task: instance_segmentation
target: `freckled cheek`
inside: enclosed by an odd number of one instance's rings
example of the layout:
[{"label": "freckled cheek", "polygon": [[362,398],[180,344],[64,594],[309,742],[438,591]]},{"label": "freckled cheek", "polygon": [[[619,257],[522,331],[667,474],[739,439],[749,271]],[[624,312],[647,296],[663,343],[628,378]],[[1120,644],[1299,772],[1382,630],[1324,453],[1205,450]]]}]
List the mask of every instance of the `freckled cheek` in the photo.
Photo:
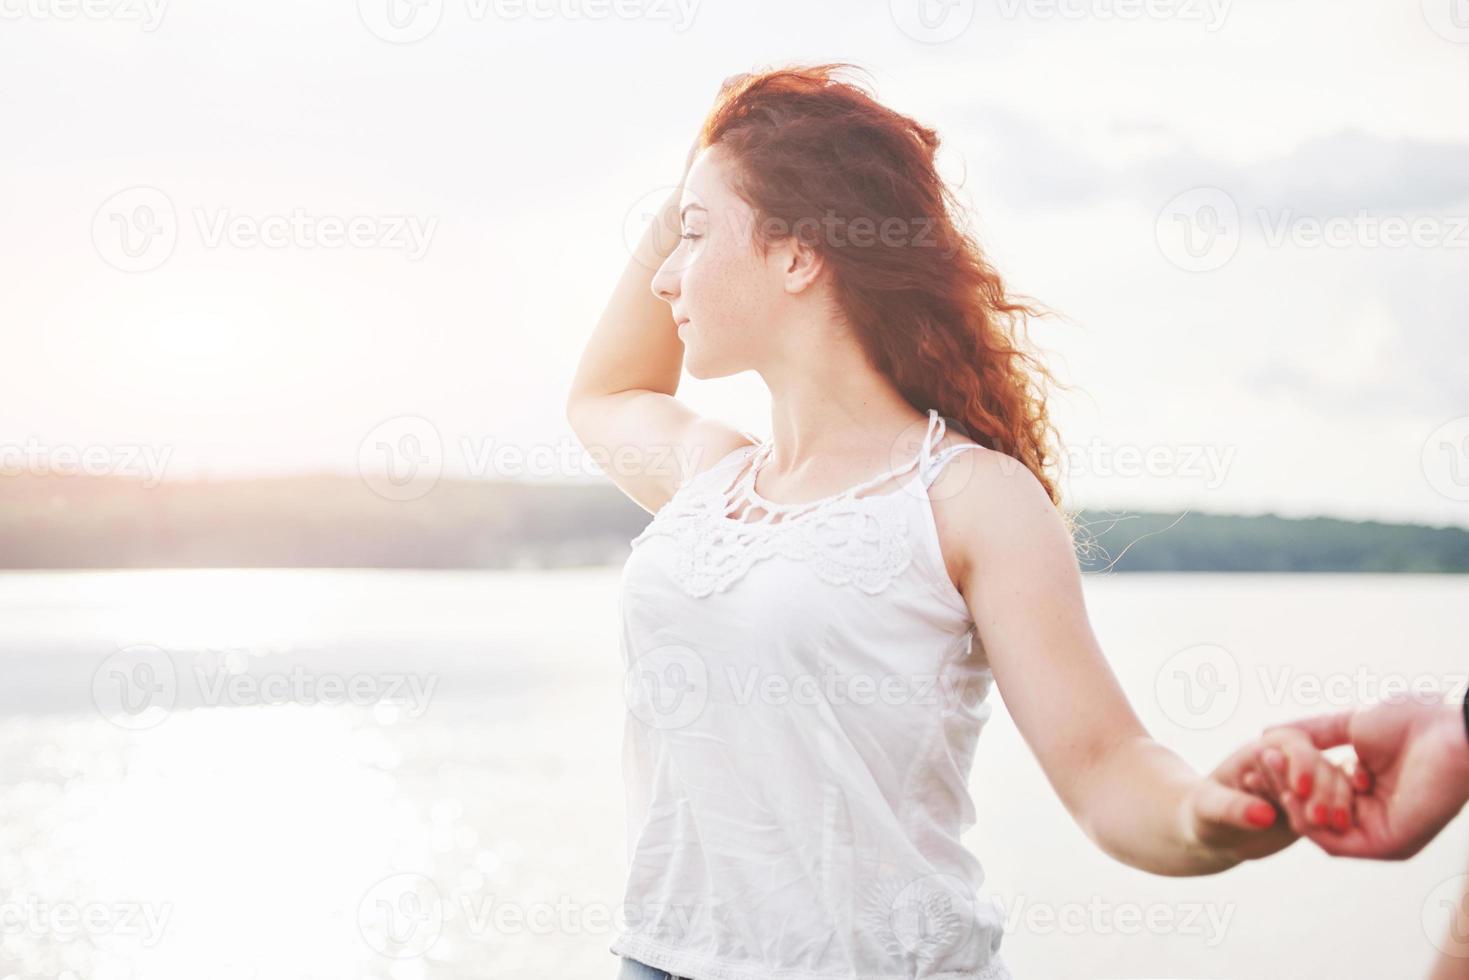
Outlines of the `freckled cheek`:
[{"label": "freckled cheek", "polygon": [[684,306],[688,313],[698,324],[698,332],[706,344],[726,334],[726,327],[741,318],[749,304],[758,271],[749,264],[748,256],[740,253],[731,254],[728,242],[706,240],[684,270],[681,285],[685,300]]},{"label": "freckled cheek", "polygon": [[729,242],[711,242],[710,246],[689,269],[686,278],[692,280],[692,287],[713,300],[728,301],[733,297],[748,294],[758,273],[746,254],[731,248]]},{"label": "freckled cheek", "polygon": [[717,303],[721,276],[718,256],[706,247],[698,250],[690,256],[681,276],[681,289],[688,301],[691,315],[707,312],[712,303]]}]

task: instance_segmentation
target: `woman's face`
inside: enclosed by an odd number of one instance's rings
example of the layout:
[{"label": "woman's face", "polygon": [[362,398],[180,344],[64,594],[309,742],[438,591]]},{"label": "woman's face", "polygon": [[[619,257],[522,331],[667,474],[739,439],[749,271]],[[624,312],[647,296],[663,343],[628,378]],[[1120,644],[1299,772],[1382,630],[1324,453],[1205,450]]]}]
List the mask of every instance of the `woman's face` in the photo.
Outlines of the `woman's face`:
[{"label": "woman's face", "polygon": [[681,200],[681,241],[654,276],[650,287],[656,296],[670,304],[685,351],[685,365],[691,376],[702,379],[724,377],[757,367],[772,348],[775,333],[789,299],[780,270],[780,248],[763,257],[754,249],[754,211],[731,188],[727,160],[717,145],[702,151],[688,173]]}]

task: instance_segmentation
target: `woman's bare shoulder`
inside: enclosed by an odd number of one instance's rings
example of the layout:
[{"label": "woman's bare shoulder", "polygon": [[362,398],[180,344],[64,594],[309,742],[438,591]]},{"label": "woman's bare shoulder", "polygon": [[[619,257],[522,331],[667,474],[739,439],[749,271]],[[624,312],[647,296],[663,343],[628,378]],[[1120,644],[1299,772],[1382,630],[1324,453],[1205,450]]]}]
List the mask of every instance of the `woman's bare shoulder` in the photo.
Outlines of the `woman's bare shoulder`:
[{"label": "woman's bare shoulder", "polygon": [[928,489],[945,563],[960,590],[984,543],[1002,536],[1039,534],[1045,522],[1061,519],[1043,484],[1028,467],[1012,455],[986,447],[960,434],[947,433],[938,446],[940,452],[959,445],[972,447],[951,453]]}]

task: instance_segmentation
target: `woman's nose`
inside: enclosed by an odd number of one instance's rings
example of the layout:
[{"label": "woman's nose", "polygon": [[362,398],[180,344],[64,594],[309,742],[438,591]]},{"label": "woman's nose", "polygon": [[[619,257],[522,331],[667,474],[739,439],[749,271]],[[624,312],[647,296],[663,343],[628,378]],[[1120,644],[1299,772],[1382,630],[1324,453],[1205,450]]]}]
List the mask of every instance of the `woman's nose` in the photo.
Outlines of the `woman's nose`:
[{"label": "woman's nose", "polygon": [[671,304],[678,295],[678,277],[676,269],[672,268],[672,256],[669,260],[665,260],[653,277],[651,283],[651,289],[655,296],[662,300]]}]

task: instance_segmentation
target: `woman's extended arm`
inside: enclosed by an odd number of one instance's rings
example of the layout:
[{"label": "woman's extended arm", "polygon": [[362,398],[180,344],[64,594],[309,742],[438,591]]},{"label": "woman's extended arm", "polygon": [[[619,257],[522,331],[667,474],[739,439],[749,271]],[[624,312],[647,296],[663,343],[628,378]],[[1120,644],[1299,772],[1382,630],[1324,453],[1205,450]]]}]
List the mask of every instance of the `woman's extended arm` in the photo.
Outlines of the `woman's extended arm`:
[{"label": "woman's extended arm", "polygon": [[1235,788],[1242,767],[1253,763],[1253,746],[1238,751],[1212,779],[1203,778],[1171,751],[1151,738],[1133,711],[1098,644],[1088,620],[1073,543],[1060,515],[1037,479],[1015,459],[1000,453],[980,449],[967,454],[972,466],[947,468],[933,486],[935,506],[949,540],[957,543],[962,589],[1005,704],[1069,813],[1103,851],[1132,866],[1161,875],[1206,875],[1283,848],[1297,838],[1270,804]]}]

